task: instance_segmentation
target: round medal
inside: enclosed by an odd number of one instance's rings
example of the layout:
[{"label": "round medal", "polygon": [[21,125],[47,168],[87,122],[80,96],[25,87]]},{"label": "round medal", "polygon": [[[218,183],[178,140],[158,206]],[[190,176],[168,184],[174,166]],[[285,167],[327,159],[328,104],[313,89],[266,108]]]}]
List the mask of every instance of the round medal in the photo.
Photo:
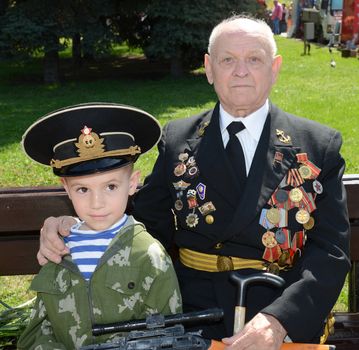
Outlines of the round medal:
[{"label": "round medal", "polygon": [[270,248],[274,248],[276,245],[277,247],[277,242],[275,238],[275,234],[271,231],[268,231],[264,233],[262,237],[262,242],[265,247]]},{"label": "round medal", "polygon": [[284,233],[282,229],[280,229],[275,232],[275,238],[278,243],[279,244],[283,244],[285,242],[285,238],[286,238]]},{"label": "round medal", "polygon": [[297,203],[301,201],[303,197],[303,195],[302,191],[298,188],[293,188],[289,193],[289,197],[291,201]]},{"label": "round medal", "polygon": [[192,213],[191,213],[187,215],[186,220],[186,224],[189,225],[187,226],[192,228],[198,225],[199,219],[197,215],[198,214]]},{"label": "round medal", "polygon": [[198,168],[197,166],[193,166],[188,169],[188,174],[191,176],[195,176],[198,172]]},{"label": "round medal", "polygon": [[315,221],[313,217],[310,217],[308,221],[309,222],[307,222],[303,224],[303,228],[307,230],[311,230],[314,227]]},{"label": "round medal", "polygon": [[298,170],[303,179],[308,179],[312,176],[312,172],[310,168],[308,166],[304,165],[302,165]]},{"label": "round medal", "polygon": [[278,208],[272,207],[271,209],[267,210],[266,215],[267,218],[269,222],[275,225],[279,223],[280,219],[280,212]]},{"label": "round medal", "polygon": [[182,176],[186,171],[186,165],[184,163],[180,163],[175,167],[174,172],[175,176]]},{"label": "round medal", "polygon": [[299,209],[296,214],[295,217],[297,222],[301,224],[304,224],[308,222],[310,218],[310,214],[306,210],[302,209]]},{"label": "round medal", "polygon": [[288,198],[288,194],[287,191],[283,190],[284,189],[280,189],[276,192],[275,196],[276,200],[280,203],[282,203],[286,202]]},{"label": "round medal", "polygon": [[205,218],[206,223],[209,224],[213,224],[214,222],[214,217],[211,215],[207,215]]},{"label": "round medal", "polygon": [[183,202],[179,199],[176,200],[174,205],[176,210],[178,211],[182,210],[183,206]]},{"label": "round medal", "polygon": [[317,180],[314,180],[312,186],[313,184],[313,187],[314,191],[318,194],[322,194],[323,192],[323,187],[321,183]]}]

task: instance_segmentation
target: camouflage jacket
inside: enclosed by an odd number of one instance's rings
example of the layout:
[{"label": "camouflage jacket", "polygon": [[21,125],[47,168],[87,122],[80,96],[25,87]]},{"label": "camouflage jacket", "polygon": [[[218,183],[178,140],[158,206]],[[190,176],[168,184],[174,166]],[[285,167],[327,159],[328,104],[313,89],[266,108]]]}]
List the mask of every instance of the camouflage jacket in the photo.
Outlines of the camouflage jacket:
[{"label": "camouflage jacket", "polygon": [[105,335],[97,337],[92,336],[91,325],[145,318],[147,314],[158,312],[165,314],[172,314],[181,312],[182,303],[178,283],[171,260],[160,243],[147,233],[144,226],[130,217],[115,238],[99,262],[91,278],[88,282],[83,278],[76,264],[73,263],[70,256],[66,256],[60,265],[49,263],[43,267],[31,284],[31,289],[37,291],[37,299],[27,327],[18,342],[18,349],[34,350],[61,349],[77,349],[81,346],[109,341],[113,341],[120,334]]}]

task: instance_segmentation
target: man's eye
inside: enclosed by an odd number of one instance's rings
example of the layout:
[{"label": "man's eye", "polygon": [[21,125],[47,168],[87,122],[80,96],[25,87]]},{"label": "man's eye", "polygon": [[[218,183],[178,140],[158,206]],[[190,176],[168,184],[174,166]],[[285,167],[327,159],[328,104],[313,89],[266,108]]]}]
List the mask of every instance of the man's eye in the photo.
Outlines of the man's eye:
[{"label": "man's eye", "polygon": [[257,64],[261,62],[260,58],[255,56],[253,56],[249,58],[249,62],[253,64]]},{"label": "man's eye", "polygon": [[233,63],[234,62],[234,58],[232,57],[226,57],[224,58],[220,61],[220,62],[225,65],[229,65]]}]

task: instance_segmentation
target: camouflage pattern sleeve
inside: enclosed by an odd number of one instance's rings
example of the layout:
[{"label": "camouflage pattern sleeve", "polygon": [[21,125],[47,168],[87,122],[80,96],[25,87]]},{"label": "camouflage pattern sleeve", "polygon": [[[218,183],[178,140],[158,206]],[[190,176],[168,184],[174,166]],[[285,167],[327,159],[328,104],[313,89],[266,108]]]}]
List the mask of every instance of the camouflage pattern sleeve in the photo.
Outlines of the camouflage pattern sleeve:
[{"label": "camouflage pattern sleeve", "polygon": [[166,315],[178,313],[182,312],[182,301],[177,278],[171,259],[159,242],[155,241],[147,247],[147,256],[149,260],[148,265],[148,274],[144,279],[142,283],[142,287],[148,293],[144,293],[144,298],[145,313],[149,314],[158,312]]},{"label": "camouflage pattern sleeve", "polygon": [[57,342],[55,338],[51,324],[47,317],[47,312],[43,300],[38,296],[34,307],[30,315],[29,323],[19,339],[17,346],[17,350],[66,350],[65,345]]}]

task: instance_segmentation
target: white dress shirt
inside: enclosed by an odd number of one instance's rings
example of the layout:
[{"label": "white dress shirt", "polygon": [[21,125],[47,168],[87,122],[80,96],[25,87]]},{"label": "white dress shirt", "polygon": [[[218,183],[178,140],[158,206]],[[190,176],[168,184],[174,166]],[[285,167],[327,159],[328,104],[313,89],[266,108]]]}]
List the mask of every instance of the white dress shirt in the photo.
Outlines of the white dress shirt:
[{"label": "white dress shirt", "polygon": [[220,128],[224,146],[225,148],[229,140],[229,135],[227,129],[226,129],[229,124],[234,121],[240,121],[245,125],[245,129],[236,134],[240,142],[243,149],[245,160],[247,177],[249,172],[253,159],[269,110],[269,103],[267,99],[265,103],[261,108],[249,115],[245,117],[234,117],[228,113],[223,109],[222,105],[220,105]]}]

